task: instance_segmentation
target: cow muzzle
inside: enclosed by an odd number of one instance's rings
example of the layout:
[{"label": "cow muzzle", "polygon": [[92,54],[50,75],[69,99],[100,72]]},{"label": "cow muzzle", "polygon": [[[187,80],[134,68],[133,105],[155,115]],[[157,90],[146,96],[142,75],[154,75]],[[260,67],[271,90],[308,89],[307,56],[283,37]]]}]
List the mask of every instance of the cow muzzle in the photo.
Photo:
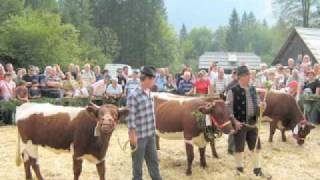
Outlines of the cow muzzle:
[{"label": "cow muzzle", "polygon": [[108,119],[110,118],[106,119],[102,118],[101,122],[100,120],[101,124],[100,122],[101,126],[101,129],[102,133],[107,134],[111,133],[115,129],[116,123],[112,120],[114,119]]},{"label": "cow muzzle", "polygon": [[300,146],[304,144],[305,140],[305,138],[300,137],[297,135],[295,133],[293,137],[297,140],[298,145],[300,145]]}]

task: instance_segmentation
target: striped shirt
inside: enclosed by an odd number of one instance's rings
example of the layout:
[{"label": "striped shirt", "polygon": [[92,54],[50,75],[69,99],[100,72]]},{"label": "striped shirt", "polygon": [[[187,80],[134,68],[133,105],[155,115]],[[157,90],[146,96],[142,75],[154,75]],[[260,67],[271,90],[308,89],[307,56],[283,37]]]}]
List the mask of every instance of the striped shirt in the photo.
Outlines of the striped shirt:
[{"label": "striped shirt", "polygon": [[135,129],[137,134],[138,139],[149,137],[155,135],[155,117],[154,113],[153,100],[150,95],[149,93],[144,92],[141,88],[137,88],[136,90],[131,92],[128,97],[127,100],[127,106],[130,110],[129,114],[127,118],[128,126],[129,129]]},{"label": "striped shirt", "polygon": [[218,77],[214,82],[214,91],[215,89],[216,93],[221,94],[224,92],[228,84],[227,80],[226,78],[222,79],[218,79]]},{"label": "striped shirt", "polygon": [[179,82],[178,91],[180,94],[184,94],[188,92],[193,88],[193,84],[191,80],[187,81],[186,80],[182,80]]}]

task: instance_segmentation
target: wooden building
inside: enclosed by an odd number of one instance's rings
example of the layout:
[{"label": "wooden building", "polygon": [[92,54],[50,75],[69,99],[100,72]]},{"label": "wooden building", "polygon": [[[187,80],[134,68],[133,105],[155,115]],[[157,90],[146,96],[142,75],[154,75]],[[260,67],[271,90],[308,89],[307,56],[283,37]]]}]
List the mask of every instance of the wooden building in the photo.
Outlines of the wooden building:
[{"label": "wooden building", "polygon": [[306,28],[296,27],[290,34],[287,40],[282,47],[278,53],[273,61],[272,65],[280,64],[285,65],[287,65],[287,60],[290,58],[294,58],[297,63],[301,63],[302,60],[304,55],[308,54],[309,55],[312,62],[312,63],[316,63],[320,62],[320,29],[310,28]]},{"label": "wooden building", "polygon": [[213,63],[217,63],[218,67],[223,67],[227,73],[229,73],[235,68],[243,64],[247,65],[250,69],[258,69],[260,68],[261,58],[253,53],[239,52],[205,52],[199,59],[199,63],[198,65],[199,69],[208,69]]}]

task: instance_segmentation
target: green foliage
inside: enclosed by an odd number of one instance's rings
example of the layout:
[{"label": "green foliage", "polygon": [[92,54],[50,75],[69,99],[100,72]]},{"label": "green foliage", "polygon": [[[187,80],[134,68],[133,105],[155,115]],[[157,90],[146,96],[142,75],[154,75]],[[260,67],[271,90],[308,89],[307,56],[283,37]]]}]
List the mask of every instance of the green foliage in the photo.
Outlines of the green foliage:
[{"label": "green foliage", "polygon": [[227,40],[228,27],[224,26],[220,26],[215,32],[214,35],[213,46],[213,50],[216,51],[223,51],[227,50],[227,43],[226,38]]},{"label": "green foliage", "polygon": [[188,34],[187,29],[185,25],[186,24],[183,24],[181,29],[180,32],[179,36],[180,42],[184,41],[186,38]]},{"label": "green foliage", "polygon": [[168,23],[166,12],[163,0],[27,0],[2,0],[0,4],[0,57],[9,57],[18,66],[33,64],[42,66],[55,63],[65,65],[71,62],[79,64],[90,63],[102,65],[106,63],[124,63],[136,67],[151,65],[158,67],[167,67],[176,72],[181,70],[181,64],[186,63],[196,70],[199,58],[205,51],[236,51],[253,52],[262,57],[262,61],[270,63],[288,35],[288,26],[295,24],[293,20],[296,16],[301,25],[303,15],[298,13],[303,9],[307,10],[308,4],[301,4],[301,2],[310,2],[309,17],[309,23],[313,26],[320,26],[320,2],[316,0],[293,1],[275,0],[275,6],[284,11],[290,7],[290,11],[281,14],[279,21],[275,26],[269,28],[266,21],[259,21],[252,12],[245,12],[240,18],[235,8],[231,15],[228,26],[220,26],[214,31],[205,27],[199,27],[188,30],[186,26],[182,26],[180,32],[176,33]]},{"label": "green foliage", "polygon": [[58,12],[58,4],[56,0],[24,0],[24,5],[26,8],[30,8],[34,10],[39,10],[47,12],[56,13]]},{"label": "green foliage", "polygon": [[67,24],[61,24],[59,15],[52,14],[44,12],[34,11],[28,10],[21,16],[13,16],[3,23],[0,29],[0,39],[2,39],[0,43],[0,54],[6,56],[12,57],[15,61],[14,63],[20,66],[24,66],[32,64],[43,66],[50,64],[56,63],[64,65],[72,61],[73,58],[78,56],[79,51],[78,42],[78,35],[74,26]]},{"label": "green foliage", "polygon": [[311,26],[320,27],[318,23],[320,16],[319,12],[320,2],[319,0],[299,0],[301,1],[293,0],[275,0],[274,3],[274,7],[276,8],[279,15],[282,19],[286,20],[286,23],[290,24],[291,27],[298,26],[309,27]]},{"label": "green foliage", "polygon": [[102,51],[105,56],[110,56],[111,59],[115,59],[119,54],[120,46],[118,38],[116,33],[111,29],[107,27],[104,27],[99,29],[98,28],[96,40],[97,45],[101,48]]},{"label": "green foliage", "polygon": [[240,22],[238,14],[236,10],[234,9],[230,18],[229,23],[229,27],[226,39],[227,47],[228,51],[239,51],[240,45]]},{"label": "green foliage", "polygon": [[4,21],[8,19],[9,17],[13,15],[17,15],[21,14],[21,13],[23,9],[23,0],[1,0],[0,7],[0,24]]},{"label": "green foliage", "polygon": [[184,63],[188,63],[191,67],[195,68],[197,64],[199,56],[201,56],[204,52],[212,50],[213,44],[214,34],[209,28],[203,27],[199,28],[193,28],[187,36],[185,40],[181,42],[181,46],[183,50],[182,52],[184,59]]}]

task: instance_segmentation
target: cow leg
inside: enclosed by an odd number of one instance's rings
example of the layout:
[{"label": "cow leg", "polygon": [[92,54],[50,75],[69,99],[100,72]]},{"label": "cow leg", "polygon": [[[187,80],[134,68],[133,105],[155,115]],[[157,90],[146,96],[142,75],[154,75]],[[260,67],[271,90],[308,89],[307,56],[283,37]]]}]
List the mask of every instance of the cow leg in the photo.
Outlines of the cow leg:
[{"label": "cow leg", "polygon": [[[25,161],[24,160],[24,165],[26,180],[32,180],[32,175],[31,171],[30,167],[31,169],[31,164],[29,158],[24,156],[26,156],[26,154],[22,153],[22,157]],[[26,159],[28,160],[25,160]]]},{"label": "cow leg", "polygon": [[100,180],[105,180],[105,161],[103,161],[98,164],[96,166],[98,174],[99,174]]},{"label": "cow leg", "polygon": [[277,124],[273,123],[275,121],[271,122],[270,125],[270,131],[269,138],[269,142],[272,142],[273,141],[273,137],[276,129],[276,125]]},{"label": "cow leg", "polygon": [[205,149],[207,148],[203,147],[205,148],[199,148],[200,158],[200,165],[202,168],[206,168],[207,167],[205,155]]},{"label": "cow leg", "polygon": [[186,175],[191,175],[192,173],[192,163],[194,158],[194,154],[193,145],[188,143],[188,142],[185,143],[186,145],[187,161],[187,166]]},{"label": "cow leg", "polygon": [[160,150],[160,138],[157,134],[156,136],[156,144],[157,150]]},{"label": "cow leg", "polygon": [[82,169],[82,161],[81,159],[77,159],[74,155],[73,158],[73,166],[74,176],[74,180],[78,180],[80,176]]},{"label": "cow leg", "polygon": [[213,142],[210,142],[211,149],[213,157],[218,158],[219,158],[219,157],[216,150],[215,144],[215,140],[211,141]]},{"label": "cow leg", "polygon": [[25,163],[24,161],[24,166],[25,172],[26,180],[32,180],[31,168],[30,170],[31,166],[30,162],[28,159]]},{"label": "cow leg", "polygon": [[33,158],[30,157],[30,161],[33,171],[34,171],[36,176],[38,180],[42,180],[44,179],[41,174],[39,165],[37,161],[37,159]]},{"label": "cow leg", "polygon": [[284,142],[288,141],[286,139],[285,130],[281,130],[282,141]]}]

